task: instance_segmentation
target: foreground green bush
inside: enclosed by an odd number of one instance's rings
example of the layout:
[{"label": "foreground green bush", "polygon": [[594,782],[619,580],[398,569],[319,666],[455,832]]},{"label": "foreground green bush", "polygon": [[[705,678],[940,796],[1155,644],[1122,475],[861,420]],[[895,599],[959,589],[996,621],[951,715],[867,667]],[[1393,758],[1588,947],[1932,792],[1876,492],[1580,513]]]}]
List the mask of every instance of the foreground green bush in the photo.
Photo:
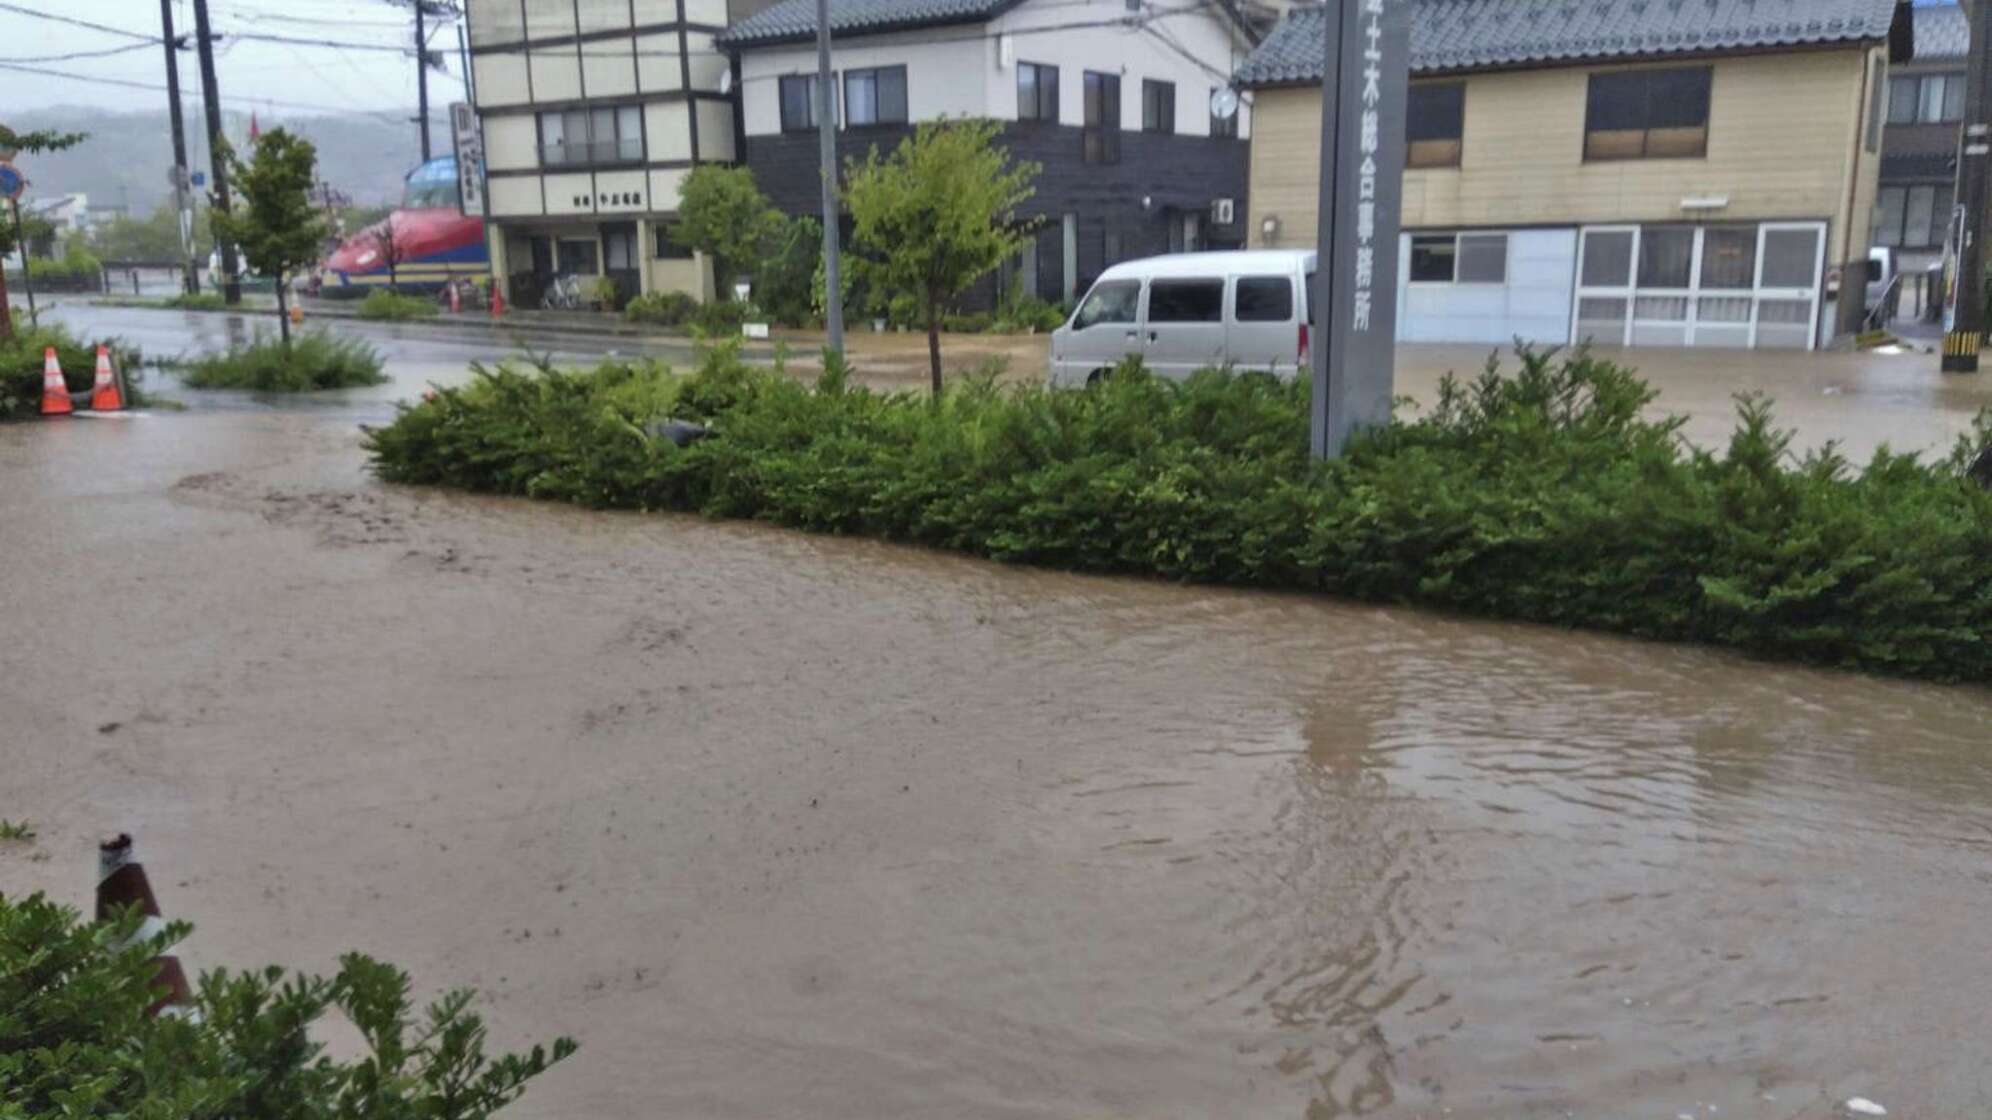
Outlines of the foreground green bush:
[{"label": "foreground green bush", "polygon": [[[419,1019],[412,1013],[408,975],[357,953],[344,956],[336,977],[289,976],[279,968],[237,973],[219,969],[200,977],[194,1018],[149,1017],[156,954],[190,932],[184,924],[171,926],[156,940],[129,945],[142,920],[135,911],[115,922],[94,925],[38,894],[14,902],[0,896],[0,1117],[216,1118],[344,1118],[348,1120],[479,1120],[519,1097],[528,1082],[576,1050],[570,1039],[491,1060],[485,1053],[486,1030],[467,989],[451,992],[430,1005]],[[310,1031],[329,1010],[338,1010],[359,1030],[366,1052],[355,1060],[329,1059]]]},{"label": "foreground green bush", "polygon": [[[1884,452],[1856,470],[1831,450],[1795,459],[1762,401],[1747,400],[1724,453],[1689,450],[1678,436],[1680,421],[1643,415],[1656,394],[1628,370],[1584,354],[1523,353],[1517,373],[1446,381],[1432,411],[1373,433],[1332,464],[1308,459],[1307,386],[1258,375],[1200,374],[1181,385],[1125,370],[1084,393],[998,387],[984,378],[953,389],[939,403],[848,388],[836,367],[814,391],[774,372],[749,369],[724,347],[687,378],[648,364],[611,362],[582,374],[502,367],[408,409],[367,443],[383,479],[543,497],[602,507],[693,510],[827,532],[870,535],[1063,568],[1322,591],[1372,600],[1416,602],[1499,617],[1730,646],[1762,655],[1930,678],[1992,681],[1992,496],[1963,479],[1964,453],[1935,464]],[[668,415],[709,421],[717,436],[682,449],[645,435],[645,424]]]},{"label": "foreground green bush", "polygon": [[235,389],[271,392],[303,392],[375,385],[389,380],[383,372],[380,352],[362,340],[315,331],[296,334],[288,349],[274,336],[258,330],[253,342],[186,362],[182,378],[187,387],[199,389]]},{"label": "foreground green bush", "polygon": [[355,314],[362,319],[384,321],[405,321],[411,319],[433,317],[439,312],[437,303],[429,299],[405,295],[384,289],[377,289],[368,293],[359,304]]},{"label": "foreground green bush", "polygon": [[[73,397],[86,398],[94,386],[96,341],[81,341],[60,324],[50,324],[30,330],[24,316],[17,320],[14,338],[0,342],[0,420],[18,419],[38,415],[42,394],[45,348],[55,346],[66,384]],[[127,403],[136,408],[147,402],[139,386],[141,353],[117,338],[100,340],[110,346],[116,368],[124,373],[132,399]]]}]

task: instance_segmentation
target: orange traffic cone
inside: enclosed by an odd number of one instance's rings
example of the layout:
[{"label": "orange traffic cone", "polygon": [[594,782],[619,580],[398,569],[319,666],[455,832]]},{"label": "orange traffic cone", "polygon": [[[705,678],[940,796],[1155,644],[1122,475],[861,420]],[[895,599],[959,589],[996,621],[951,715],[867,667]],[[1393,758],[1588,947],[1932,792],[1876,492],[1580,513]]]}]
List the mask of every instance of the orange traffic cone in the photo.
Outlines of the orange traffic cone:
[{"label": "orange traffic cone", "polygon": [[[141,940],[157,936],[164,928],[164,923],[143,866],[135,858],[132,838],[126,833],[100,844],[100,874],[96,897],[96,919],[100,922],[110,919],[117,911],[136,905],[146,917],[135,937]],[[162,953],[158,958],[153,987],[159,990],[159,997],[148,1009],[149,1014],[189,1014],[193,1008],[192,993],[185,974],[176,956]]]},{"label": "orange traffic cone", "polygon": [[60,415],[72,413],[74,409],[55,347],[45,347],[44,384],[40,412],[44,415]]},{"label": "orange traffic cone", "polygon": [[493,318],[501,317],[505,310],[505,301],[501,290],[495,282],[493,283],[490,301],[490,313]]},{"label": "orange traffic cone", "polygon": [[97,349],[94,386],[90,409],[98,412],[123,410],[125,406],[112,365],[107,345],[99,344]]}]

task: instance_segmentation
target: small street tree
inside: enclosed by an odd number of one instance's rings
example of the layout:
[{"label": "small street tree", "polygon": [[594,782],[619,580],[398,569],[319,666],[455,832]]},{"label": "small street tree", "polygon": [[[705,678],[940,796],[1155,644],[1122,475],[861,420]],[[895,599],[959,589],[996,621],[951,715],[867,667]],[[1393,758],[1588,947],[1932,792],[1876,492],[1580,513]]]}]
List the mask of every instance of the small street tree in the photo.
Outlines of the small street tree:
[{"label": "small street tree", "polygon": [[398,266],[403,261],[405,250],[394,227],[391,211],[371,230],[369,235],[375,250],[388,273],[388,292],[398,292]]},{"label": "small street tree", "polygon": [[245,164],[232,149],[225,151],[230,176],[239,191],[238,205],[229,212],[215,211],[212,218],[217,236],[236,243],[251,270],[273,276],[276,287],[281,337],[287,350],[290,342],[287,276],[319,259],[325,232],[324,217],[308,195],[315,181],[315,148],[310,142],[279,127],[263,132],[254,142],[254,156]]},{"label": "small street tree", "polygon": [[1010,161],[1008,151],[995,143],[1000,126],[989,120],[940,121],[922,124],[885,159],[874,148],[863,161],[849,163],[843,195],[854,222],[854,244],[864,258],[852,261],[878,297],[917,308],[927,332],[933,393],[938,396],[943,388],[939,334],[943,312],[950,300],[1023,247],[1029,230],[1017,217],[1016,208],[1032,196],[1037,164]]},{"label": "small street tree", "polygon": [[673,236],[681,246],[715,257],[715,281],[723,293],[730,293],[733,275],[760,259],[785,228],[786,218],[759,189],[751,171],[745,167],[706,163],[691,170],[680,187],[679,221]]},{"label": "small street tree", "polygon": [[[63,150],[82,142],[88,135],[81,133],[62,133],[51,130],[18,133],[4,125],[0,125],[0,154],[24,152],[31,154]],[[14,333],[11,308],[5,281],[4,267],[0,267],[0,341],[11,339]],[[9,216],[0,216],[0,262],[15,251],[13,224]],[[23,267],[27,267],[27,254],[24,250],[22,255]]]}]

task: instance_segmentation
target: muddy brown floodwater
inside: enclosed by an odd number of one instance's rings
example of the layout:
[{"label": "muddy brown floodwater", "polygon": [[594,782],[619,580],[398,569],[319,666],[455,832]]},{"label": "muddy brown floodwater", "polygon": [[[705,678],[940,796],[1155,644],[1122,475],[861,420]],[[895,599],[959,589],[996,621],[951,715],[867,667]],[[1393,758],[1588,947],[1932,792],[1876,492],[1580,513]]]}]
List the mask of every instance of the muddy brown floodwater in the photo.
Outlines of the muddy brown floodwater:
[{"label": "muddy brown floodwater", "polygon": [[349,947],[406,964],[426,988],[471,984],[486,992],[498,1045],[575,1034],[581,1054],[534,1086],[517,1116],[579,1118],[1825,1117],[1856,1093],[1905,1118],[1992,1113],[1992,694],[1771,667],[1715,653],[1301,598],[1024,571],[896,547],[664,516],[626,516],[379,486],[367,479],[351,425],[316,414],[241,411],[0,427],[0,815],[39,826],[34,845],[0,845],[0,887],[88,903],[95,834],[133,829],[169,914],[197,921],[189,966],[271,961],[325,970]]}]

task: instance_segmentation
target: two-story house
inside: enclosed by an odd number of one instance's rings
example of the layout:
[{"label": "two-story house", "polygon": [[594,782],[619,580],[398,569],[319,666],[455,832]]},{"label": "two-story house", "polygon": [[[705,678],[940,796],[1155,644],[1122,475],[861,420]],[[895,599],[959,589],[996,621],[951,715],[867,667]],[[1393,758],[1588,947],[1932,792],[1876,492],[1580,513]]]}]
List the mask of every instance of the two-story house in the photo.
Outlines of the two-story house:
[{"label": "two-story house", "polygon": [[[1024,215],[1038,220],[1035,241],[968,303],[984,302],[1020,275],[1024,287],[1051,301],[1068,299],[1113,262],[1172,251],[1242,245],[1251,114],[1228,91],[1230,73],[1252,45],[1252,25],[1238,6],[1225,2],[1173,5],[1130,0],[830,0],[839,164],[872,148],[889,151],[920,122],[961,117],[996,118],[1009,154],[1042,167]],[[794,214],[820,213],[819,141],[814,114],[816,0],[781,0],[718,37],[736,57],[744,161],[776,205]]]},{"label": "two-story house", "polygon": [[[1619,345],[1811,348],[1836,331],[1828,286],[1830,262],[1865,261],[1878,178],[1888,63],[1909,53],[1910,9],[1898,0],[1586,0],[1581,4],[1517,0],[1402,0],[1412,6],[1407,169],[1403,177],[1398,331],[1401,339],[1501,344],[1515,339]],[[1253,99],[1250,222],[1255,246],[1311,246],[1316,238],[1324,10],[1294,9],[1241,67],[1236,78]],[[1836,316],[1841,330],[1861,313],[1856,299]]]},{"label": "two-story house", "polygon": [[756,9],[755,0],[468,0],[467,11],[473,84],[486,158],[487,233],[494,273],[506,278],[512,301],[530,306],[555,274],[614,278],[623,297],[653,290],[680,290],[710,299],[714,284],[709,263],[678,247],[667,233],[683,177],[696,163],[736,159],[738,136],[734,99],[727,90],[728,58],[713,42],[731,20]]},{"label": "two-story house", "polygon": [[1963,116],[1969,25],[1965,10],[1956,4],[1916,7],[1913,20],[1914,58],[1891,69],[1878,196],[1872,221],[1871,244],[1899,250],[1901,273],[1917,276],[1939,262],[1953,209],[1958,141]]}]

